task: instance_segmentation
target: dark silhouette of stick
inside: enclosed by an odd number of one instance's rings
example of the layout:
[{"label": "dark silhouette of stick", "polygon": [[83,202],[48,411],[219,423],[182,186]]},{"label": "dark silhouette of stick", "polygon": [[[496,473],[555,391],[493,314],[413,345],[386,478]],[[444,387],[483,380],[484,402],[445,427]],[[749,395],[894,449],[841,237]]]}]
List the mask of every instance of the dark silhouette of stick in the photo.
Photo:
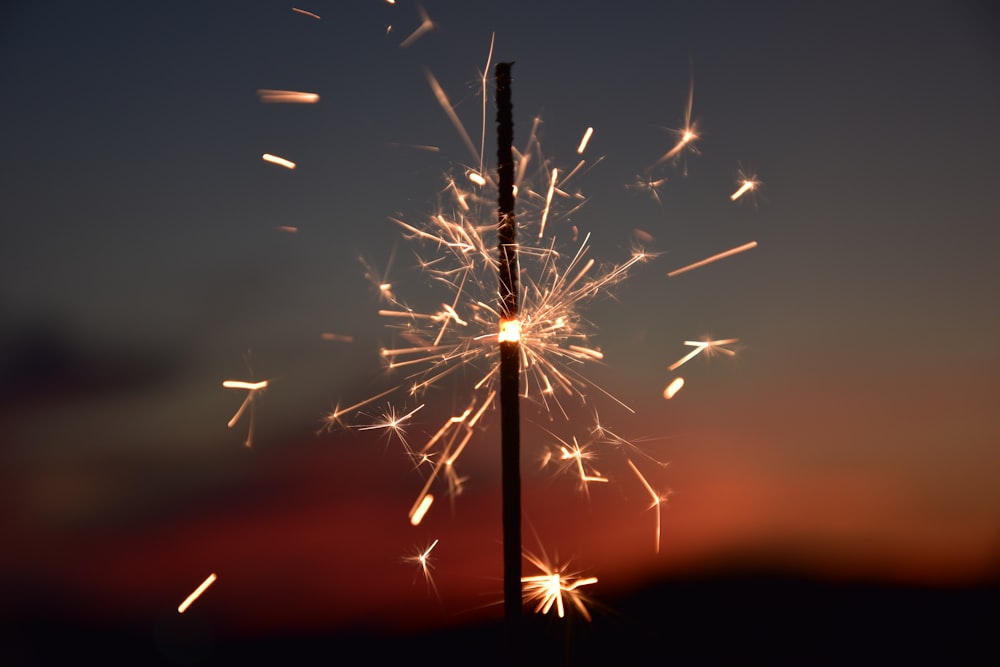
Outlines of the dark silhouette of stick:
[{"label": "dark silhouette of stick", "polygon": [[504,586],[504,605],[508,664],[515,664],[520,656],[520,634],[522,597],[521,588],[521,525],[519,387],[518,262],[517,258],[513,150],[513,125],[510,80],[511,63],[498,63],[495,70],[498,132],[498,259],[500,314],[500,385]]}]

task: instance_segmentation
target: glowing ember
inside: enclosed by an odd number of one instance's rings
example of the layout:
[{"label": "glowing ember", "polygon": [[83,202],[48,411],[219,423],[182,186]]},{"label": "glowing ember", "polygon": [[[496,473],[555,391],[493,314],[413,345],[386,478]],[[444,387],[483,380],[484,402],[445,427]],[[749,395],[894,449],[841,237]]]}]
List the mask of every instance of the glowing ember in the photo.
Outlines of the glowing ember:
[{"label": "glowing ember", "polygon": [[216,581],[217,577],[215,573],[211,573],[178,607],[178,613],[184,613],[192,603],[200,597],[204,591]]},{"label": "glowing ember", "polygon": [[257,94],[261,102],[270,103],[285,103],[314,104],[319,101],[320,97],[317,93],[284,90],[266,89],[258,89]]},{"label": "glowing ember", "polygon": [[416,526],[420,524],[433,502],[434,498],[432,494],[425,494],[420,500],[415,509],[411,513],[409,518],[410,518],[411,525]]},{"label": "glowing ember", "polygon": [[577,149],[577,154],[582,154],[585,150],[592,136],[594,131],[593,127],[588,127],[583,136],[579,145]]},{"label": "glowing ember", "polygon": [[266,153],[261,156],[264,161],[284,167],[290,170],[294,170],[296,167],[295,163],[286,159],[269,153]]},{"label": "glowing ember", "polygon": [[680,391],[684,384],[684,380],[681,376],[673,379],[663,392],[664,398],[671,399]]}]

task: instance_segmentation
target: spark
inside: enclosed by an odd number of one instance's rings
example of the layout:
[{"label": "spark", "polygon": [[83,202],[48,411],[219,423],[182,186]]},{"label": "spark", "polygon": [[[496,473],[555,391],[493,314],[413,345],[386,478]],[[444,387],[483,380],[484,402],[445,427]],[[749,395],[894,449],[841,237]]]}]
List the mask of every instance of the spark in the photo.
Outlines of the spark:
[{"label": "spark", "polygon": [[258,394],[268,387],[269,382],[265,380],[258,382],[249,382],[233,380],[225,380],[222,384],[223,388],[240,389],[244,389],[249,392],[243,402],[232,417],[227,424],[227,428],[233,428],[248,407],[250,407],[250,422],[247,437],[244,443],[247,448],[252,447],[255,425],[255,410],[254,408]]},{"label": "spark", "polygon": [[552,169],[550,184],[545,200],[545,207],[543,211],[538,235],[538,239],[543,237],[546,223],[548,217],[557,180],[558,174],[558,169]]},{"label": "spark", "polygon": [[260,101],[266,103],[285,103],[314,104],[319,102],[320,96],[316,93],[286,90],[268,89],[258,89],[257,94]]},{"label": "spark", "polygon": [[664,390],[663,394],[665,399],[672,399],[680,390],[684,385],[684,381],[683,377],[677,377],[669,383],[669,384]]},{"label": "spark", "polygon": [[298,227],[292,226],[286,226],[282,225],[284,226],[279,226],[275,227],[276,230],[288,233],[295,233],[299,232]]},{"label": "spark", "polygon": [[594,131],[594,127],[588,127],[583,136],[579,145],[577,149],[577,153],[582,154],[585,150],[592,136]]},{"label": "spark", "polygon": [[265,153],[261,156],[264,161],[284,167],[290,170],[294,170],[296,167],[296,163],[281,157],[269,153]]},{"label": "spark", "polygon": [[416,526],[420,524],[434,501],[434,496],[428,493],[422,496],[415,508],[411,512],[409,518],[412,526]]},{"label": "spark", "polygon": [[630,459],[626,459],[628,464],[639,479],[651,498],[651,503],[648,509],[655,509],[655,551],[659,554],[661,538],[661,516],[660,507],[662,503],[666,502],[671,494],[669,490],[662,494],[658,494],[649,483]]},{"label": "spark", "polygon": [[434,28],[434,24],[422,6],[418,5],[417,9],[421,19],[421,24],[405,39],[400,44],[400,48],[407,48],[422,36]]},{"label": "spark", "polygon": [[686,150],[697,155],[698,151],[694,143],[700,138],[697,131],[697,123],[691,120],[693,104],[693,81],[692,81],[685,110],[683,128],[670,130],[677,138],[675,145],[657,160],[649,169],[650,170],[668,161],[675,161],[681,157]]},{"label": "spark", "polygon": [[[589,463],[597,456],[587,445],[581,446],[575,436],[572,439],[572,445],[553,433],[548,433],[559,442],[558,450],[558,459],[568,466],[576,469],[580,488],[586,493],[590,482],[606,483],[610,481]],[[550,454],[543,461],[543,465],[552,459]]]},{"label": "spark", "polygon": [[651,177],[644,177],[637,175],[634,182],[626,185],[626,189],[647,192],[650,196],[658,205],[662,205],[662,203],[659,192],[666,183],[668,178],[661,178],[655,179]]},{"label": "spark", "polygon": [[372,430],[385,430],[388,437],[395,435],[409,452],[410,449],[406,437],[405,425],[412,417],[415,414],[423,408],[425,404],[421,404],[411,411],[403,415],[397,416],[396,411],[394,406],[388,405],[383,414],[381,419],[370,425],[355,427],[359,430],[365,431]]},{"label": "spark", "polygon": [[412,555],[403,557],[404,562],[416,565],[427,583],[429,588],[433,590],[437,597],[438,593],[431,571],[433,568],[433,563],[430,554],[440,541],[436,538],[427,548]]},{"label": "spark", "polygon": [[353,343],[353,336],[347,335],[337,334],[330,332],[325,332],[321,334],[321,339],[328,341],[334,341],[348,343]]},{"label": "spark", "polygon": [[215,573],[211,573],[182,603],[178,606],[178,613],[184,613],[192,603],[200,597],[204,591],[216,581],[217,577]]},{"label": "spark", "polygon": [[292,11],[297,13],[311,17],[320,21],[321,17],[320,16],[312,12],[297,8],[293,6]]},{"label": "spark", "polygon": [[745,194],[756,190],[762,183],[758,179],[756,175],[745,171],[740,167],[737,173],[737,182],[740,186],[734,193],[730,195],[730,200],[735,201]]},{"label": "spark", "polygon": [[735,352],[722,346],[734,344],[740,341],[736,338],[730,339],[713,340],[695,341],[684,341],[684,344],[696,348],[668,367],[668,370],[673,371],[699,354],[704,353],[706,357],[710,357],[720,352],[731,356],[735,356]]},{"label": "spark", "polygon": [[591,615],[586,605],[591,601],[580,589],[598,582],[596,577],[579,577],[577,572],[568,571],[568,563],[556,567],[551,565],[546,560],[524,552],[524,557],[542,573],[521,577],[523,601],[535,604],[534,612],[547,615],[554,606],[559,617],[565,618],[567,603],[577,610],[586,621],[591,621]]},{"label": "spark", "polygon": [[754,248],[758,245],[755,240],[750,242],[714,255],[702,260],[672,271],[667,274],[668,277],[672,277],[734,255]]}]

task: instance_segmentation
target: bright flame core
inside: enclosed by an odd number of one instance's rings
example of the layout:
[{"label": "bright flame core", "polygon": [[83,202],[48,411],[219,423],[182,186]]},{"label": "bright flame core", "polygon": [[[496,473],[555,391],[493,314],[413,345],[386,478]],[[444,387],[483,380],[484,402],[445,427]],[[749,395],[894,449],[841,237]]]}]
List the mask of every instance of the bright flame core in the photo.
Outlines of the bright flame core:
[{"label": "bright flame core", "polygon": [[500,321],[498,340],[500,343],[509,342],[517,342],[520,340],[521,330],[520,320],[516,319],[504,319]]}]

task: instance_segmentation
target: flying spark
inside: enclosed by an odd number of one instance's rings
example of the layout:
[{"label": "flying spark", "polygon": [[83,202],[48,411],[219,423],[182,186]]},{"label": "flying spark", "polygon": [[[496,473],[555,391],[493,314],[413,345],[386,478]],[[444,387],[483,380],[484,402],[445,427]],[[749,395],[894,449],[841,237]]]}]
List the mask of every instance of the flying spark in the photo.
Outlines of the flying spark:
[{"label": "flying spark", "polygon": [[247,437],[244,444],[247,448],[252,447],[255,425],[255,405],[258,394],[268,387],[269,382],[265,380],[258,382],[249,382],[233,380],[225,380],[222,384],[223,388],[240,389],[246,389],[248,393],[242,404],[227,424],[227,428],[233,428],[248,407],[250,407],[250,424]]},{"label": "flying spark", "polygon": [[178,612],[183,614],[195,600],[197,600],[205,591],[210,586],[216,581],[217,577],[215,573],[211,573],[178,607]]},{"label": "flying spark", "polygon": [[292,11],[297,13],[311,17],[320,21],[321,17],[320,16],[312,12],[294,7],[293,6]]},{"label": "flying spark", "polygon": [[588,127],[583,136],[579,145],[577,149],[577,153],[582,154],[585,150],[592,136],[594,131],[593,127]]},{"label": "flying spark", "polygon": [[431,572],[433,565],[430,554],[440,541],[436,538],[427,548],[415,554],[403,557],[403,561],[417,566],[419,574],[422,574],[429,588],[433,590],[436,596],[438,596],[438,591]]},{"label": "flying spark", "polygon": [[434,24],[422,6],[418,5],[417,9],[421,19],[420,25],[405,39],[400,44],[400,48],[406,48],[412,45],[415,41],[434,28]]},{"label": "flying spark", "polygon": [[294,170],[296,167],[296,163],[281,157],[269,153],[265,153],[261,156],[264,161],[284,167],[290,170]]},{"label": "flying spark", "polygon": [[753,241],[737,247],[736,247],[683,267],[672,271],[667,274],[668,277],[673,277],[694,269],[701,267],[714,262],[751,249],[757,247],[757,242]]},{"label": "flying spark", "polygon": [[684,385],[684,379],[681,377],[677,377],[668,384],[663,393],[665,399],[672,399],[677,394]]},{"label": "flying spark", "polygon": [[731,345],[740,341],[736,338],[731,339],[696,341],[684,341],[684,344],[696,348],[670,366],[668,370],[673,371],[702,352],[707,357],[713,356],[717,353],[723,353],[731,356],[735,356],[735,352],[724,347],[726,345]]},{"label": "flying spark", "polygon": [[665,493],[659,494],[654,490],[647,480],[631,460],[627,458],[627,462],[642,484],[651,498],[651,503],[648,509],[655,509],[655,551],[659,554],[661,538],[661,517],[660,506],[668,499],[671,494],[669,490]]},{"label": "flying spark", "polygon": [[320,96],[316,93],[304,92],[287,90],[265,89],[258,89],[257,94],[260,101],[266,103],[283,103],[314,104],[319,102]]},{"label": "flying spark", "polygon": [[565,617],[567,604],[572,606],[587,622],[591,621],[591,615],[586,605],[591,601],[580,589],[598,582],[596,577],[579,577],[578,573],[567,571],[568,563],[557,567],[552,566],[543,559],[524,552],[524,557],[539,570],[540,574],[521,577],[523,600],[528,603],[535,603],[535,613],[548,614],[554,605],[559,618]]}]

